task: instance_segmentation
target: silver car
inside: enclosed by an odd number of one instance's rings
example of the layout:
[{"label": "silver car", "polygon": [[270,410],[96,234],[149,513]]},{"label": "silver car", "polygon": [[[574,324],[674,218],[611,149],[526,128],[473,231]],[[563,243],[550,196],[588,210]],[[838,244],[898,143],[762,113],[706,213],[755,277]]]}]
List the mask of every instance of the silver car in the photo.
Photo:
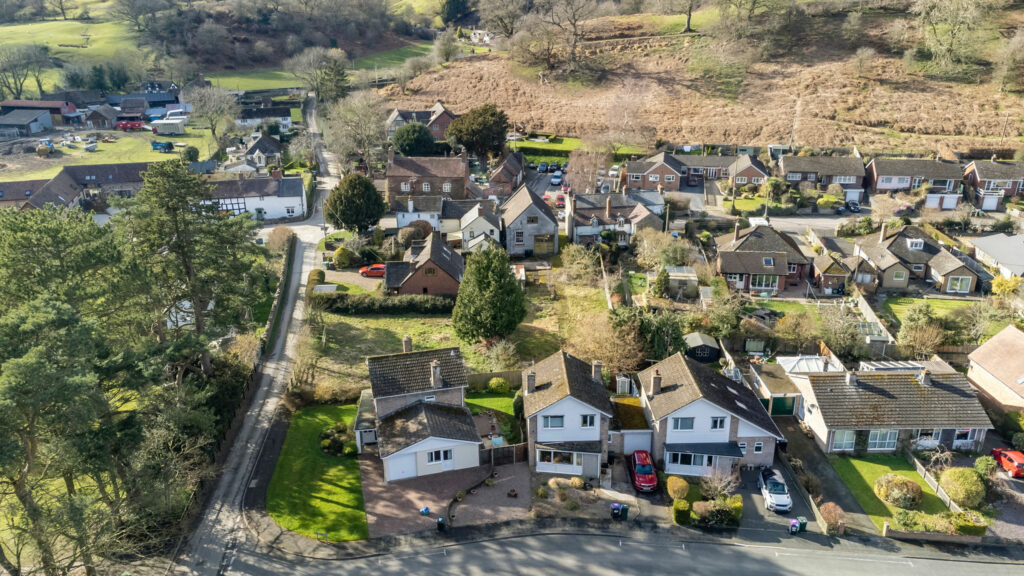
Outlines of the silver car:
[{"label": "silver car", "polygon": [[785,482],[779,470],[770,468],[766,468],[761,470],[758,476],[758,486],[765,501],[765,508],[771,511],[778,512],[789,512],[792,508],[792,499]]}]

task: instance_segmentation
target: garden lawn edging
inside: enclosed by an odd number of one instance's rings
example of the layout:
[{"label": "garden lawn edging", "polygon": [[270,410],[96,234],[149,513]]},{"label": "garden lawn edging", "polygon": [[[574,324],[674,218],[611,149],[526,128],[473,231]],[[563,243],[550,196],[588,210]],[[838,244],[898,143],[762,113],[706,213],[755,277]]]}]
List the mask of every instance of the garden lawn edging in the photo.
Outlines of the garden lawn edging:
[{"label": "garden lawn edging", "polygon": [[885,521],[883,525],[882,534],[885,537],[898,540],[909,541],[915,541],[936,542],[969,545],[981,544],[983,536],[949,534],[938,532],[908,532],[898,531],[891,528],[889,522]]}]

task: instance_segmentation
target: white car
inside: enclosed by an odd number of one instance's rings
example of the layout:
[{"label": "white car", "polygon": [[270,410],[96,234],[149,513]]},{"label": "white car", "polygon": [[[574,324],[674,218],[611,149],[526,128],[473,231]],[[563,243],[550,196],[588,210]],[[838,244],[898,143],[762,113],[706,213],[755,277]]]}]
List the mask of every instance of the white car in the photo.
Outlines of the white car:
[{"label": "white car", "polygon": [[758,476],[758,485],[761,493],[765,501],[765,509],[776,512],[789,512],[792,508],[792,500],[791,496],[779,470],[770,468],[766,468],[761,470]]},{"label": "white car", "polygon": [[563,175],[561,171],[557,171],[551,176],[550,182],[552,186],[557,186],[562,184]]},{"label": "white car", "polygon": [[566,216],[566,212],[563,210],[559,210],[557,213],[557,219],[560,221],[565,220]]},{"label": "white car", "polygon": [[603,176],[606,174],[606,170],[604,166],[600,166],[597,172],[599,175]]},{"label": "white car", "polygon": [[618,165],[613,165],[609,171],[608,176],[614,179],[614,178],[618,178],[620,171],[620,166]]}]

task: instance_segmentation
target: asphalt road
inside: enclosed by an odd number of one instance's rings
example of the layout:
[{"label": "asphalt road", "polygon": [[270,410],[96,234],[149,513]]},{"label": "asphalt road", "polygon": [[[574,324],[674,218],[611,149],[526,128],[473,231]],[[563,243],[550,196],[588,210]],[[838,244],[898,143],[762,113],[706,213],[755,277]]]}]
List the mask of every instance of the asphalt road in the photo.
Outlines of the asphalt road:
[{"label": "asphalt road", "polygon": [[391,555],[356,560],[330,561],[311,560],[293,561],[241,551],[228,573],[261,576],[275,574],[318,575],[379,574],[448,574],[497,576],[507,574],[586,574],[594,576],[620,576],[626,574],[657,575],[671,573],[703,574],[786,575],[830,576],[875,574],[896,575],[960,576],[1020,573],[1024,568],[997,557],[981,558],[979,562],[947,555],[936,557],[923,548],[921,554],[894,554],[854,545],[841,544],[832,549],[809,550],[782,542],[778,545],[745,545],[737,543],[689,543],[667,540],[636,540],[590,535],[553,535],[549,534],[453,546],[439,549],[399,551]]}]

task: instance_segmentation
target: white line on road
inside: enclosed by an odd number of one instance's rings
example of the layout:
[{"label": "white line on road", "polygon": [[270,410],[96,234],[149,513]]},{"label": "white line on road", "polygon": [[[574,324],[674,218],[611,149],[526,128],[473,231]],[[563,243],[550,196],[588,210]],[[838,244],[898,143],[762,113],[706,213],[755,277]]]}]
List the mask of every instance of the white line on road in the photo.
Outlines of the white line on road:
[{"label": "white line on road", "polygon": [[[905,565],[913,567],[913,563],[908,560],[886,560],[861,557],[837,556],[829,555],[830,560],[835,559],[862,562],[868,562]],[[779,552],[775,552],[775,557],[786,556],[807,556],[806,552],[802,554]]]}]

